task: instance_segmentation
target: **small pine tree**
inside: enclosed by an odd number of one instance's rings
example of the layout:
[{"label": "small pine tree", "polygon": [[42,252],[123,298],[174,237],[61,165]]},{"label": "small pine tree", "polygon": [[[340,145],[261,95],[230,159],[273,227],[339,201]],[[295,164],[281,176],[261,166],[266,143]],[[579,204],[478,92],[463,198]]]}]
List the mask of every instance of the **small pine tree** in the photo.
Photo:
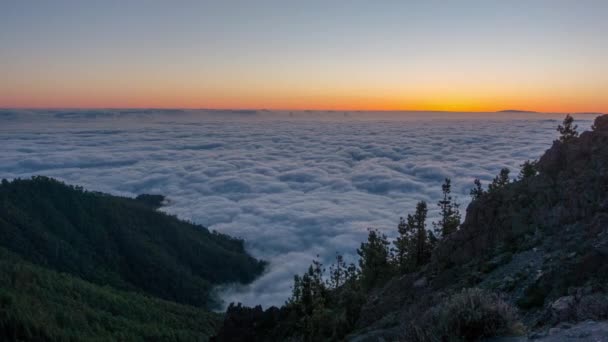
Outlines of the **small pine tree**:
[{"label": "small pine tree", "polygon": [[415,243],[416,247],[416,258],[415,262],[416,266],[420,266],[426,263],[430,259],[430,255],[431,251],[429,245],[428,236],[426,226],[426,220],[428,211],[426,202],[420,200],[416,207],[416,211],[413,217],[416,230],[416,239]]},{"label": "small pine tree", "polygon": [[557,130],[560,134],[559,141],[563,143],[569,141],[578,136],[577,130],[578,126],[573,124],[574,120],[572,116],[568,114],[564,119],[562,124],[558,125]]},{"label": "small pine tree", "polygon": [[447,177],[442,185],[443,199],[438,202],[441,218],[438,222],[433,222],[433,226],[442,238],[456,231],[460,224],[461,216],[459,210],[459,204],[452,199],[451,192],[451,180]]},{"label": "small pine tree", "polygon": [[[400,217],[399,223],[397,228],[398,232],[398,236],[396,238],[393,242],[394,247],[393,250],[393,261],[397,269],[401,273],[406,273],[408,266],[408,258],[410,258],[410,253],[413,231],[412,233],[411,226],[404,219],[403,217]],[[411,219],[411,215],[408,215],[408,221],[412,220]]]},{"label": "small pine tree", "polygon": [[356,266],[353,264],[347,264],[341,254],[337,254],[335,263],[329,266],[329,277],[326,282],[328,287],[333,290],[340,288],[348,282],[356,278],[357,273],[356,270]]},{"label": "small pine tree", "polygon": [[296,325],[301,332],[305,340],[310,341],[319,340],[325,335],[328,328],[329,319],[330,292],[323,280],[325,270],[319,261],[313,260],[307,271],[301,276],[294,276],[294,285],[292,291],[292,296],[287,300],[286,304],[294,313],[297,320]]},{"label": "small pine tree", "polygon": [[389,278],[391,274],[390,256],[389,243],[387,237],[379,231],[375,229],[368,229],[368,241],[361,243],[360,248],[356,250],[360,257],[359,264],[361,281],[364,289],[369,289]]},{"label": "small pine tree", "polygon": [[474,182],[474,186],[470,191],[470,197],[471,195],[473,201],[478,199],[485,194],[485,192],[482,186],[480,179],[475,179]]},{"label": "small pine tree", "polygon": [[323,270],[320,263],[315,260],[305,273],[301,276],[295,275],[293,281],[293,287],[291,297],[287,300],[287,304],[296,310],[301,316],[308,316],[312,315],[316,305],[322,302],[327,292],[325,285],[322,280],[323,274]]},{"label": "small pine tree", "polygon": [[520,165],[521,169],[517,179],[522,180],[527,179],[534,176],[538,173],[536,166],[538,161],[534,160],[534,161],[527,160],[522,164]]},{"label": "small pine tree", "polygon": [[493,192],[503,188],[509,183],[509,176],[510,170],[507,168],[503,168],[488,187],[488,192]]},{"label": "small pine tree", "polygon": [[428,211],[426,202],[421,201],[417,204],[415,213],[412,215],[408,213],[407,220],[401,218],[398,227],[399,234],[393,243],[394,247],[393,261],[396,269],[402,274],[413,271],[418,267],[428,262],[434,243],[437,240],[433,234],[427,231],[426,224],[426,220]]},{"label": "small pine tree", "polygon": [[323,280],[324,269],[322,268],[322,264],[317,260],[313,260],[307,271],[302,276],[294,275],[294,283],[292,291],[292,295],[288,300],[287,304],[296,308],[304,315],[311,315],[316,305],[322,302],[324,302],[327,296],[327,289]]}]

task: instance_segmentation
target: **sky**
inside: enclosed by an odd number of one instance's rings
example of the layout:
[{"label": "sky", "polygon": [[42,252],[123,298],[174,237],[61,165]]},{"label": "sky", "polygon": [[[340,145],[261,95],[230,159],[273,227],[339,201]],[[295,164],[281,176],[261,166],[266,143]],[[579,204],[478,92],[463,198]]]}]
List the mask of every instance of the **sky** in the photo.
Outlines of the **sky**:
[{"label": "sky", "polygon": [[228,108],[278,109],[490,111],[508,109],[520,109],[551,112],[608,112],[608,20],[608,1],[356,1],[112,1],[56,1],[4,0],[0,2],[0,107],[50,108]]}]

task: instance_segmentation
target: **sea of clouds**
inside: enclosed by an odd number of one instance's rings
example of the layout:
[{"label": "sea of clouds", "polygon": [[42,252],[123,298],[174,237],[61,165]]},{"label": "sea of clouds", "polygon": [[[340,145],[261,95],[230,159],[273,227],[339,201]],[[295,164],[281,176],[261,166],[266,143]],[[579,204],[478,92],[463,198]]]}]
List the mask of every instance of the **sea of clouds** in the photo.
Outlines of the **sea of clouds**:
[{"label": "sea of clouds", "polygon": [[[248,252],[269,262],[268,271],[250,286],[225,286],[218,290],[226,302],[269,305],[282,304],[290,294],[293,274],[302,273],[317,254],[324,264],[330,264],[338,251],[354,262],[357,248],[366,237],[368,227],[380,228],[390,237],[395,236],[398,218],[411,212],[419,200],[428,201],[434,217],[443,179],[450,176],[457,200],[465,207],[469,200],[468,192],[475,177],[487,184],[504,166],[510,168],[515,177],[523,160],[539,158],[556,137],[555,128],[564,115],[520,113],[404,113],[316,112],[134,110],[0,110],[0,178],[27,177],[40,174],[50,176],[94,190],[129,196],[144,193],[165,194],[170,204],[162,209],[215,230],[245,239]],[[593,115],[576,115],[580,129],[589,128]]]}]

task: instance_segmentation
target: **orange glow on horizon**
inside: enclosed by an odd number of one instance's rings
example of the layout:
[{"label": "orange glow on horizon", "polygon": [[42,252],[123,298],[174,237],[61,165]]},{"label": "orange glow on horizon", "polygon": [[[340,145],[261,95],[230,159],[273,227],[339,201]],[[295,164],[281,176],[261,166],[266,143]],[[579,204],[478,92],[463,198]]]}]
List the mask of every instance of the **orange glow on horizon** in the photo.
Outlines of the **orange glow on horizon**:
[{"label": "orange glow on horizon", "polygon": [[509,109],[549,112],[608,112],[608,97],[602,84],[568,83],[557,84],[548,80],[542,80],[535,83],[478,81],[482,77],[475,77],[473,81],[457,77],[453,80],[444,76],[428,75],[403,82],[399,79],[377,79],[364,77],[348,83],[345,79],[328,78],[321,87],[317,81],[283,78],[268,81],[262,77],[250,77],[239,81],[232,78],[214,78],[212,82],[202,77],[187,77],[183,75],[156,75],[145,73],[138,77],[131,75],[120,83],[112,77],[87,79],[69,79],[64,82],[55,82],[54,74],[40,79],[0,84],[0,108],[130,108],[239,109],[364,111],[435,111],[490,112]]},{"label": "orange glow on horizon", "polygon": [[548,80],[531,84],[516,82],[483,82],[475,83],[460,79],[450,82],[438,76],[412,80],[407,83],[401,83],[397,80],[385,80],[363,79],[350,83],[341,79],[328,79],[322,86],[307,80],[278,79],[271,82],[258,77],[240,81],[218,78],[219,81],[205,83],[198,78],[180,75],[172,77],[132,77],[120,83],[114,79],[68,80],[62,83],[53,82],[53,78],[0,84],[0,108],[175,108],[196,109],[201,108],[232,109],[307,110],[372,111],[438,111],[491,112],[508,109],[527,110],[541,112],[608,112],[608,97],[603,85],[582,83],[574,84],[556,84]]},{"label": "orange glow on horizon", "polygon": [[307,96],[284,98],[256,98],[245,96],[239,99],[236,95],[212,99],[200,99],[168,94],[152,96],[141,95],[123,96],[116,98],[107,97],[75,98],[56,97],[52,98],[38,97],[34,98],[13,96],[10,100],[4,96],[0,96],[0,108],[152,108],[167,109],[172,108],[195,109],[256,109],[279,110],[378,111],[437,111],[470,112],[492,112],[509,109],[562,113],[571,112],[608,112],[608,103],[604,101],[576,101],[565,99],[544,98],[526,99],[495,99],[455,98],[448,96],[437,96],[433,99],[405,99],[398,97],[389,98],[354,96]]}]

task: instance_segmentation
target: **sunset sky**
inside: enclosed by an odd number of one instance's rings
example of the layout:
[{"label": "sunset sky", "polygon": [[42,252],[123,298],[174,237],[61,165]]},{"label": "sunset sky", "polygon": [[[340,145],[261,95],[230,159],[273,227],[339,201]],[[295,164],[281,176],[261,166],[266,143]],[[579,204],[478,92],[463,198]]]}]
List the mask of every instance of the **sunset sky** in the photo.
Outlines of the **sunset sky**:
[{"label": "sunset sky", "polygon": [[0,2],[0,107],[96,107],[223,108],[486,111],[513,109],[560,112],[608,112],[608,1],[196,1],[7,1]]}]

